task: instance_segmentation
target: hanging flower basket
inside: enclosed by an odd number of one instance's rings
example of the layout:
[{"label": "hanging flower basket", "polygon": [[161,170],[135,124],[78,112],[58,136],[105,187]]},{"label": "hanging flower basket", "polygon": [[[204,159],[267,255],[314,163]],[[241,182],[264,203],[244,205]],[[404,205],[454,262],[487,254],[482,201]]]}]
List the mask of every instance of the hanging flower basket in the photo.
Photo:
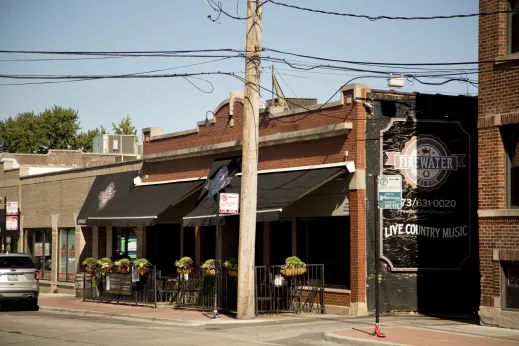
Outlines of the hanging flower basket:
[{"label": "hanging flower basket", "polygon": [[144,276],[148,274],[151,269],[152,265],[146,259],[142,258],[141,259],[137,259],[134,263],[134,267],[138,274],[142,276]]},{"label": "hanging flower basket", "polygon": [[281,274],[285,275],[286,276],[295,276],[304,274],[307,271],[306,268],[305,268],[299,267],[301,268],[290,268],[282,269],[280,270]]},{"label": "hanging flower basket", "polygon": [[291,256],[286,259],[285,264],[281,267],[280,271],[282,275],[289,276],[295,276],[304,274],[307,270],[306,268],[306,264],[297,257],[295,256]]},{"label": "hanging flower basket", "polygon": [[210,276],[215,276],[216,272],[216,270],[214,269],[208,269],[204,268],[204,271],[205,275]]},{"label": "hanging flower basket", "polygon": [[191,268],[183,268],[177,267],[177,273],[181,275],[187,274],[191,274],[192,270]]},{"label": "hanging flower basket", "polygon": [[113,263],[117,273],[126,274],[130,272],[131,264],[130,260],[126,259],[120,259],[122,260],[116,261]]},{"label": "hanging flower basket", "polygon": [[216,272],[217,263],[216,262],[214,259],[210,259],[206,261],[201,267],[204,271],[205,275],[211,276],[215,276]]},{"label": "hanging flower basket", "polygon": [[238,273],[238,264],[236,259],[231,259],[226,261],[225,260],[222,264],[222,267],[227,269],[229,276],[233,277],[237,277]]},{"label": "hanging flower basket", "polygon": [[98,267],[98,262],[95,258],[89,257],[90,258],[85,259],[82,264],[84,268],[84,270],[88,273],[92,273],[96,271]]},{"label": "hanging flower basket", "polygon": [[237,277],[238,275],[238,271],[236,270],[228,270],[228,272],[229,276],[233,277]]},{"label": "hanging flower basket", "polygon": [[193,268],[193,260],[189,257],[185,256],[175,262],[176,269],[178,274],[181,275],[185,274],[189,274],[192,272]]}]

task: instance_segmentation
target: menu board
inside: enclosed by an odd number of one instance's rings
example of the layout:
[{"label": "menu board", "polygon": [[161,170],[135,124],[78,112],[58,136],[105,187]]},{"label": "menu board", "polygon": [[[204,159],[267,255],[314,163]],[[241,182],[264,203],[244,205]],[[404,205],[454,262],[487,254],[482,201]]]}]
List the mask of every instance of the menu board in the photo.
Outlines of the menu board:
[{"label": "menu board", "polygon": [[106,292],[108,293],[122,295],[132,295],[132,278],[130,274],[121,274],[113,273],[106,275]]}]

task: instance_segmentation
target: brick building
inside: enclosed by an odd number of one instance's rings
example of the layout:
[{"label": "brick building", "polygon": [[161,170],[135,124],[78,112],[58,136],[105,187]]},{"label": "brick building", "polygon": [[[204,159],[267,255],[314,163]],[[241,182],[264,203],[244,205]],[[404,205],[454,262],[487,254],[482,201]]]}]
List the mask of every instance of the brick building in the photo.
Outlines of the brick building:
[{"label": "brick building", "polygon": [[141,165],[140,161],[131,160],[131,155],[123,158],[129,162],[120,162],[121,154],[98,154],[84,153],[80,151],[50,150],[48,154],[0,154],[0,194],[4,208],[4,200],[17,202],[20,210],[19,230],[6,230],[2,220],[0,236],[2,252],[24,252],[32,256],[37,267],[41,272],[40,288],[42,292],[75,293],[76,274],[80,272],[80,261],[93,253],[106,255],[105,234],[100,235],[101,241],[92,235],[92,229],[88,227],[77,227],[76,218],[96,177],[130,170],[137,175]]},{"label": "brick building", "polygon": [[[479,114],[478,124],[479,144],[479,204],[478,208],[480,265],[481,275],[481,297],[479,313],[482,323],[517,328],[519,322],[519,127],[519,12],[489,16],[482,16],[479,20]],[[480,0],[480,12],[489,12],[501,10],[519,10],[519,0]]]},{"label": "brick building", "polygon": [[[478,299],[477,250],[476,194],[470,183],[471,172],[475,171],[475,133],[477,113],[475,98],[412,94],[404,95],[388,91],[372,91],[367,84],[353,84],[342,87],[339,101],[321,105],[314,99],[306,99],[303,107],[261,109],[259,118],[258,211],[269,201],[261,193],[266,190],[263,180],[266,175],[344,167],[340,174],[320,183],[298,199],[279,209],[276,217],[269,220],[259,212],[256,233],[256,265],[281,265],[286,257],[296,255],[307,263],[325,264],[325,299],[327,312],[361,316],[374,309],[373,285],[375,214],[381,218],[381,235],[390,217],[373,209],[373,176],[379,174],[408,174],[412,169],[395,172],[379,163],[389,159],[383,143],[398,143],[403,149],[414,145],[426,150],[432,149],[429,142],[435,138],[439,152],[431,152],[442,162],[455,162],[454,166],[436,168],[431,179],[422,179],[428,186],[420,190],[411,181],[404,184],[404,190],[417,194],[406,198],[431,198],[432,203],[442,203],[436,207],[408,205],[404,209],[408,214],[429,213],[435,217],[406,218],[404,226],[416,227],[416,232],[394,237],[381,249],[391,249],[392,240],[400,252],[383,252],[384,270],[381,296],[383,311],[407,311],[442,312],[453,305],[451,312],[476,312]],[[195,129],[162,135],[159,128],[143,129],[143,164],[140,184],[154,186],[206,180],[216,159],[241,156],[243,99],[238,92],[233,94],[214,109],[214,118],[199,122]],[[197,206],[200,184],[195,192],[163,215],[163,222],[147,228],[147,239],[149,259],[156,263],[161,259],[151,259],[151,253],[159,254],[167,251],[172,272],[172,260],[185,255],[192,256],[198,265],[215,256],[214,225],[200,221],[204,217]],[[223,260],[237,256],[238,222],[230,220],[223,227],[218,245]],[[427,234],[417,234],[419,227],[444,232],[436,239],[426,241]],[[455,281],[459,288],[455,293],[444,289],[445,280]],[[408,155],[422,160],[422,154],[410,151]],[[389,137],[383,132],[392,127],[396,128]],[[447,203],[440,195],[451,191]],[[171,242],[180,244],[180,248],[172,249]],[[409,259],[405,263],[394,256]],[[431,192],[436,185],[444,187]],[[185,220],[199,217],[197,222]]]}]

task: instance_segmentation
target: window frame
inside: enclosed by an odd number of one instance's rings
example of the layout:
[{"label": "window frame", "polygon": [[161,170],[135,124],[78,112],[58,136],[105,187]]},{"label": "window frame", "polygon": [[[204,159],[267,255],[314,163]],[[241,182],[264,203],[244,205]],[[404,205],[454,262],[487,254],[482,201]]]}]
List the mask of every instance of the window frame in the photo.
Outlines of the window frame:
[{"label": "window frame", "polygon": [[[69,272],[69,267],[68,265],[71,258],[69,248],[70,244],[69,243],[69,237],[71,233],[75,236],[75,228],[59,228],[58,252],[57,279],[58,282],[75,282],[76,269],[73,270],[73,274]],[[65,280],[61,280],[59,275],[63,273],[61,270],[62,262],[61,249],[62,251],[62,245],[65,245],[66,253],[65,276]],[[73,279],[69,280],[69,275],[74,275]],[[74,257],[74,267],[76,267],[75,256]],[[64,235],[66,238],[63,244],[63,239]],[[74,240],[74,244],[71,245],[75,248],[75,239]]]},{"label": "window frame", "polygon": [[[509,13],[507,14],[506,25],[506,38],[507,42],[506,47],[507,55],[509,55],[519,53],[519,47],[516,47],[517,50],[515,51],[512,50],[512,40],[513,34],[512,36],[513,25],[514,13]],[[517,0],[507,0],[507,9],[509,11],[513,11],[512,2]],[[515,14],[515,19],[519,21],[519,14]],[[514,9],[519,12],[519,7],[518,9]]]},{"label": "window frame", "polygon": [[515,267],[515,268],[519,269],[519,262],[513,261],[511,262],[502,262],[500,268],[501,266],[501,309],[504,310],[515,311],[515,312],[519,311],[519,305],[517,308],[508,306],[508,291],[509,287],[508,282],[509,271],[511,266]]},{"label": "window frame", "polygon": [[[43,228],[41,229],[33,229],[32,234],[32,259],[36,267],[36,258],[41,258],[41,269],[36,268],[41,271],[41,280],[47,280],[52,281],[52,253],[53,249],[52,244],[52,229]],[[42,252],[41,256],[35,255],[36,236],[38,232],[41,238],[42,248]],[[50,258],[51,262],[50,267],[51,265],[51,270],[46,270],[45,267],[46,260]],[[45,255],[45,245],[47,242],[49,240],[49,256]],[[50,233],[50,238],[51,239],[47,239],[47,233]],[[47,274],[50,274],[48,278]]]}]

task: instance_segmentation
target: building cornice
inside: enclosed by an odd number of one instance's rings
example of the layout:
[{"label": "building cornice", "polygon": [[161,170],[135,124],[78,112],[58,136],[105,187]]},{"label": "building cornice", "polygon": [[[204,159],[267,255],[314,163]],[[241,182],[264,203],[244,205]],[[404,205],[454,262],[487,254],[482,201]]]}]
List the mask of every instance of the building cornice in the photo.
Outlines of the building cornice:
[{"label": "building cornice", "polygon": [[[348,134],[352,129],[352,122],[346,122],[338,124],[309,129],[276,134],[259,137],[259,147],[264,147],[303,141],[320,139],[338,136]],[[242,146],[242,140],[238,140],[211,145],[201,146],[151,154],[144,154],[143,160],[149,162],[184,158],[209,155],[219,153],[240,150]]]}]

